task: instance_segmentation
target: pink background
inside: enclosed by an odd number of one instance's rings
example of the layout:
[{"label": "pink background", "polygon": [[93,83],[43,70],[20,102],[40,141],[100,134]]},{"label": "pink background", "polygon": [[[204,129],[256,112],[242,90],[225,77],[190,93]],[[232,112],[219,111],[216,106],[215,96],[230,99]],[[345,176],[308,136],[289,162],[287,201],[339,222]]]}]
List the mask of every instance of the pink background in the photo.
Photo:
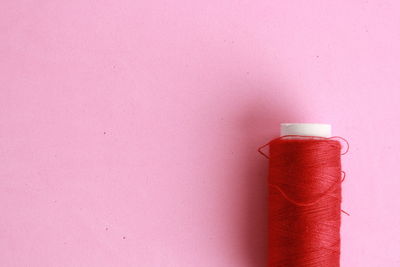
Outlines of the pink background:
[{"label": "pink background", "polygon": [[348,138],[352,150],[342,159],[346,173],[343,209],[351,213],[351,217],[343,216],[342,239],[342,267],[400,266],[400,200],[399,196],[400,146],[400,5],[398,1],[305,1],[197,1],[65,0],[61,1],[1,0],[0,12],[0,266],[113,266],[164,267],[172,266],[227,267],[263,267],[266,263],[265,179],[268,162],[255,151],[258,146],[277,136],[280,122],[327,122],[334,126],[334,134]]}]

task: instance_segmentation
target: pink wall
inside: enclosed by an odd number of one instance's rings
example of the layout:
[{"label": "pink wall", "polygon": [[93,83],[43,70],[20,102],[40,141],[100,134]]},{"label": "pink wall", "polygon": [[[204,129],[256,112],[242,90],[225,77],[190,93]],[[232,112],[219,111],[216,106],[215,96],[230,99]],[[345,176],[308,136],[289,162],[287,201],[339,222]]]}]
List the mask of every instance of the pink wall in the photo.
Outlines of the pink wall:
[{"label": "pink wall", "polygon": [[62,0],[56,1],[2,0],[0,11],[0,266],[42,266],[235,267],[265,267],[266,238],[265,191],[266,160],[256,152],[256,148],[278,134],[279,122],[324,122],[333,124],[334,134],[348,138],[352,150],[342,159],[347,176],[344,186],[344,209],[352,215],[343,217],[342,267],[400,266],[400,177],[400,139],[400,2],[395,0],[351,1],[281,1],[200,1]]}]

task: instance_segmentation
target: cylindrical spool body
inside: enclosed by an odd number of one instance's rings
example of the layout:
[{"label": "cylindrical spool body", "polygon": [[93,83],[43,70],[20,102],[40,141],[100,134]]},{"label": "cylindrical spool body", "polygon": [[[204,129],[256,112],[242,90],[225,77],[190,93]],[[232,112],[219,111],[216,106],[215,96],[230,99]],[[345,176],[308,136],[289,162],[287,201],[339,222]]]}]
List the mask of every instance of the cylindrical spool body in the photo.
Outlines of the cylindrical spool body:
[{"label": "cylindrical spool body", "polygon": [[[268,182],[269,186],[268,239],[269,254],[268,267],[275,267],[323,267],[338,267],[340,263],[340,205],[341,199],[337,198],[341,193],[340,181],[341,177],[340,156],[340,144],[336,141],[325,139],[331,137],[331,126],[327,124],[293,123],[283,123],[281,127],[281,136],[293,135],[293,137],[281,139],[279,145],[289,146],[293,145],[293,149],[289,149],[286,155],[279,155],[288,160],[284,164],[275,157],[278,144],[274,140],[270,144],[270,166]],[[309,139],[322,142],[328,141],[333,143],[337,142],[338,149],[334,151],[334,163],[332,168],[328,165],[332,174],[325,176],[327,183],[321,185],[318,181],[314,181],[313,174],[314,170],[308,170],[309,162],[301,171],[296,163],[302,162],[302,159],[295,158],[298,152],[305,147],[299,143]],[[310,209],[320,210],[325,208],[326,216],[318,220],[314,218],[310,219]],[[304,175],[293,174],[292,170],[297,170]],[[302,182],[301,186],[295,183],[294,179],[298,179]],[[305,196],[302,191],[304,187],[309,195]],[[312,203],[320,198],[323,200],[314,204]],[[324,170],[318,169],[319,173],[325,174]],[[325,202],[329,203],[328,208],[324,207]],[[304,138],[300,136],[309,136],[310,138]],[[329,191],[331,186],[334,191]],[[295,186],[291,187],[292,182]]]}]

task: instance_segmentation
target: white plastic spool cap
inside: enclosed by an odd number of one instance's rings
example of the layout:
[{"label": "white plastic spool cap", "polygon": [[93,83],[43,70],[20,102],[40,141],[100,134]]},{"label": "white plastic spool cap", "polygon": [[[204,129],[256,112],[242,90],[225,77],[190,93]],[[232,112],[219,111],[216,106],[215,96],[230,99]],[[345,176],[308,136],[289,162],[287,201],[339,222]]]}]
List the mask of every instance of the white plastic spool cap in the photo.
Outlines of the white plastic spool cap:
[{"label": "white plastic spool cap", "polygon": [[308,123],[281,123],[281,131],[280,136],[291,135],[312,136],[320,137],[324,137],[328,138],[331,137],[331,126],[330,124]]}]

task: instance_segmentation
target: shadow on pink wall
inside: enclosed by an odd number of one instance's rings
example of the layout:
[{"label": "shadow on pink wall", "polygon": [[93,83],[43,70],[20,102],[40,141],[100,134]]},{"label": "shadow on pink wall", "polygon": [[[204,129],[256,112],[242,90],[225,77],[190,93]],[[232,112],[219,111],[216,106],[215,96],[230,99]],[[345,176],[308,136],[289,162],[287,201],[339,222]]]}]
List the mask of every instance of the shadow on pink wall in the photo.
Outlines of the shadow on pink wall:
[{"label": "shadow on pink wall", "polygon": [[241,110],[240,125],[239,131],[243,134],[243,139],[247,140],[246,147],[242,147],[240,160],[231,164],[240,164],[242,171],[243,187],[237,197],[243,200],[242,210],[236,214],[241,217],[234,221],[242,222],[242,225],[237,226],[241,234],[242,250],[242,256],[247,266],[256,267],[263,267],[267,266],[267,188],[268,159],[257,152],[258,147],[279,136],[279,131],[280,123],[285,122],[299,121],[299,114],[288,107],[292,106],[285,103],[285,99],[278,96],[271,97],[269,91],[280,92],[281,89],[273,86],[261,83],[251,90],[256,93],[253,101],[249,102],[246,109]]}]

